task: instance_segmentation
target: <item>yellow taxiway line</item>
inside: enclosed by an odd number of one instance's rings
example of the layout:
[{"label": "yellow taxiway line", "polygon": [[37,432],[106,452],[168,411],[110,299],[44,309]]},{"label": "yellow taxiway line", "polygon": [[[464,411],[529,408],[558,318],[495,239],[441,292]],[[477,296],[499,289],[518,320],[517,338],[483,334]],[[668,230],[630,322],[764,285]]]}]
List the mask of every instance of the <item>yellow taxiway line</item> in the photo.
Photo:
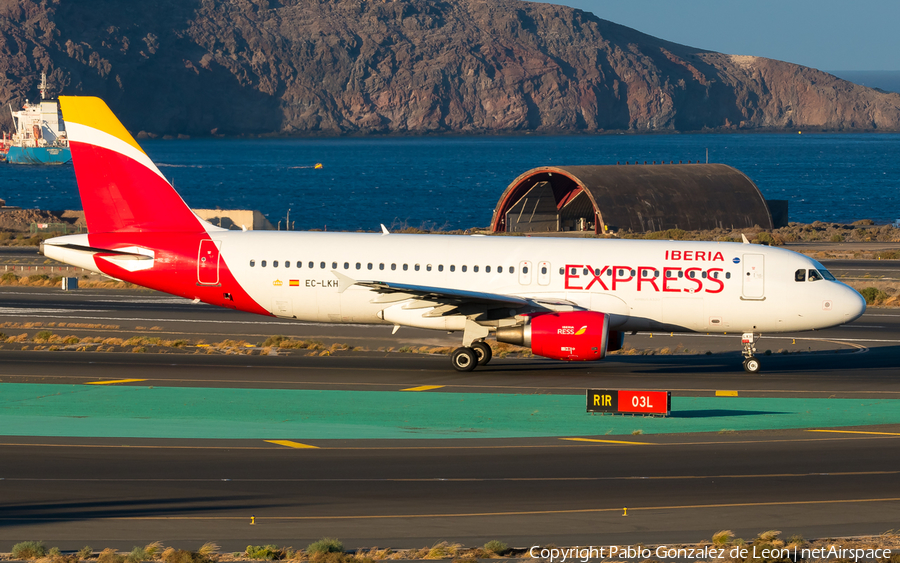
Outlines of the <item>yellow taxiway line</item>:
[{"label": "yellow taxiway line", "polygon": [[85,385],[103,385],[123,383],[138,382],[146,381],[146,379],[124,379],[120,380],[113,380],[90,382],[86,382]]}]

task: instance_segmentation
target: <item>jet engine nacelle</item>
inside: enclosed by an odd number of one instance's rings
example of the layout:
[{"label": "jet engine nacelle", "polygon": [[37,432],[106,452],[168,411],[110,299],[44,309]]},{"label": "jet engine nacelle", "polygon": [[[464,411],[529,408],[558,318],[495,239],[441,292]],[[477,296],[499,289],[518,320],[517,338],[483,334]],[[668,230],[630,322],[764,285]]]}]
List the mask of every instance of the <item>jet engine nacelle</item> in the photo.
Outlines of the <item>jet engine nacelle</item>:
[{"label": "jet engine nacelle", "polygon": [[607,352],[621,348],[623,337],[622,333],[609,332],[609,316],[603,313],[588,311],[575,311],[571,312],[549,313],[533,316],[523,325],[512,327],[499,327],[496,332],[497,341],[530,347],[534,354],[554,359],[576,361],[598,360],[604,358]]}]

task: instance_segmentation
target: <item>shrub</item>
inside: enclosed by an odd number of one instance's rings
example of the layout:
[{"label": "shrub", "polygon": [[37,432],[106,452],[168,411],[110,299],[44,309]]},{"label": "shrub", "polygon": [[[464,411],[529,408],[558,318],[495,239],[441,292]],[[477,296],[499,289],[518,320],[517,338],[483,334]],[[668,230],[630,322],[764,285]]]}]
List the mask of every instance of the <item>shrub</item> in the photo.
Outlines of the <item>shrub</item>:
[{"label": "shrub", "polygon": [[25,541],[14,545],[12,548],[12,559],[28,560],[43,557],[47,554],[47,550],[42,541]]},{"label": "shrub", "polygon": [[344,548],[343,543],[339,540],[335,538],[323,538],[308,545],[305,552],[309,555],[317,553],[338,553],[343,552]]},{"label": "shrub", "polygon": [[11,271],[9,271],[0,276],[0,281],[5,282],[17,282],[20,277]]},{"label": "shrub", "polygon": [[144,561],[155,560],[159,555],[163,547],[162,543],[158,541],[149,544],[144,547],[134,547],[130,554],[125,559],[126,563],[139,563]]},{"label": "shrub", "polygon": [[760,244],[766,245],[770,245],[770,246],[774,243],[774,239],[770,233],[766,232],[761,232],[757,234],[757,239]]},{"label": "shrub", "polygon": [[831,238],[831,242],[839,243],[844,241],[844,237],[843,234],[839,233],[834,233]]},{"label": "shrub", "polygon": [[47,281],[51,278],[48,275],[44,274],[34,274],[36,275],[29,276],[28,279],[29,282]]},{"label": "shrub", "polygon": [[53,336],[53,332],[44,330],[46,331],[41,331],[37,333],[34,337],[34,341],[49,341]]},{"label": "shrub", "polygon": [[271,544],[264,546],[256,546],[248,545],[245,552],[248,558],[258,560],[276,560],[279,549],[276,545]]},{"label": "shrub", "polygon": [[712,540],[713,544],[718,546],[727,545],[732,538],[734,537],[734,533],[730,530],[723,530],[718,532],[712,536]]},{"label": "shrub", "polygon": [[867,304],[872,304],[878,301],[884,300],[888,297],[886,293],[874,287],[867,287],[860,290],[860,294],[865,298]]},{"label": "shrub", "polygon": [[209,558],[218,553],[220,549],[219,545],[213,542],[206,542],[201,546],[197,552],[198,555],[205,558]]},{"label": "shrub", "polygon": [[459,544],[450,544],[445,541],[436,544],[430,549],[424,559],[443,559],[452,558],[456,556],[462,546]]},{"label": "shrub", "polygon": [[507,551],[508,547],[506,543],[496,540],[492,540],[486,543],[485,543],[483,547],[485,551],[493,553],[499,555]]},{"label": "shrub", "polygon": [[93,549],[89,546],[85,546],[77,552],[78,559],[87,559],[93,555]]},{"label": "shrub", "polygon": [[286,340],[286,337],[279,335],[274,335],[268,337],[260,346],[265,347],[277,346],[284,340]]},{"label": "shrub", "polygon": [[115,550],[111,548],[105,548],[98,556],[98,563],[125,563],[125,556],[120,554]]}]

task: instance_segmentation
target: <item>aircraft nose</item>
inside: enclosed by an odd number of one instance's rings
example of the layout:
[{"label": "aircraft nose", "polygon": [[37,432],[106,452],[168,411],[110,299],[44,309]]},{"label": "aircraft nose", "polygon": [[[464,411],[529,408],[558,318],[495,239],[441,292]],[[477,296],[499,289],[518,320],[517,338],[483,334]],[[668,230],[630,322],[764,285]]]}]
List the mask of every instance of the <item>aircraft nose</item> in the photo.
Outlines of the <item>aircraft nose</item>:
[{"label": "aircraft nose", "polygon": [[837,306],[845,318],[844,323],[852,322],[862,316],[866,310],[866,302],[864,297],[854,289],[848,286],[844,286],[840,296],[836,301]]}]

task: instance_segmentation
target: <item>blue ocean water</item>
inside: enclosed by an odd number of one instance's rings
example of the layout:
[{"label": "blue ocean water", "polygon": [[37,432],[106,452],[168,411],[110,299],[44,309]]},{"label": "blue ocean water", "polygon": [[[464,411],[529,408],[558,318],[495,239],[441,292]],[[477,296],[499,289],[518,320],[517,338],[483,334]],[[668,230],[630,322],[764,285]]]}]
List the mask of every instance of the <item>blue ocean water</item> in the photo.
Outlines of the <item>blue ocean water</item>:
[{"label": "blue ocean water", "polygon": [[[259,209],[275,224],[285,228],[288,210],[293,229],[378,230],[379,224],[452,229],[488,226],[500,194],[517,176],[529,169],[544,165],[613,164],[628,161],[707,161],[725,163],[742,171],[757,184],[767,199],[789,199],[791,221],[847,222],[867,218],[883,224],[900,218],[900,134],[658,134],[652,135],[482,136],[243,140],[239,139],[154,140],[141,143],[191,208]],[[0,195],[9,205],[55,210],[81,208],[73,168],[0,165]]]}]

